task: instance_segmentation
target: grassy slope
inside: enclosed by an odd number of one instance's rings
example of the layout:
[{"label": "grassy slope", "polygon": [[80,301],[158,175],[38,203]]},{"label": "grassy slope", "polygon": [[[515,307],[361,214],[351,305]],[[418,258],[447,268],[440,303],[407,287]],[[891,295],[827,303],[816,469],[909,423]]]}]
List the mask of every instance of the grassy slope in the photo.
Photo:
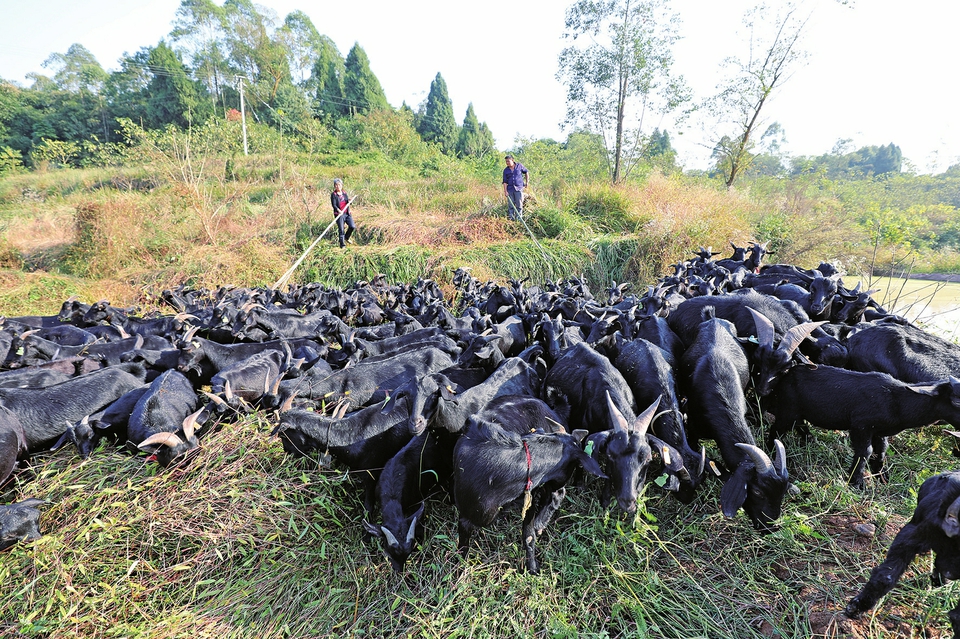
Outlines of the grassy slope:
[{"label": "grassy slope", "polygon": [[[535,577],[520,572],[518,512],[510,510],[477,538],[466,561],[456,553],[456,513],[450,504],[434,500],[427,514],[428,537],[402,577],[394,576],[376,546],[361,540],[359,495],[345,472],[287,458],[270,432],[276,417],[260,413],[211,433],[188,466],[162,473],[125,454],[104,449],[83,463],[68,450],[34,460],[0,496],[4,503],[34,495],[50,501],[41,524],[44,538],[0,555],[0,635],[128,637],[524,636],[607,637],[915,636],[924,627],[933,637],[946,632],[946,609],[957,588],[928,589],[929,557],[920,559],[875,615],[855,624],[835,616],[879,558],[912,509],[920,480],[954,465],[936,427],[895,437],[891,447],[891,481],[856,493],[842,479],[848,453],[845,437],[823,432],[807,445],[788,437],[788,469],[803,493],[786,501],[783,529],[758,538],[743,515],[725,521],[718,511],[719,484],[711,483],[691,506],[681,506],[650,483],[641,517],[627,522],[596,504],[596,485],[575,488],[540,543],[543,572]],[[310,165],[267,180],[255,177],[236,185],[229,214],[205,219],[218,225],[212,238],[202,225],[204,213],[167,183],[150,192],[122,189],[122,180],[143,178],[134,171],[85,171],[23,176],[0,181],[0,212],[7,267],[23,258],[40,271],[3,270],[0,313],[53,312],[68,295],[149,305],[151,291],[187,279],[197,285],[272,283],[298,255],[317,223],[326,225],[325,190],[309,188],[328,177],[324,166]],[[476,177],[457,181],[413,177],[392,182],[355,167],[347,182],[366,194],[358,213],[362,245],[343,252],[326,243],[304,266],[303,277],[341,284],[384,271],[405,282],[423,273],[438,277],[469,263],[479,278],[524,274],[558,276],[593,268],[615,279],[628,272],[639,285],[653,280],[644,275],[686,255],[691,247],[747,238],[754,209],[738,196],[657,180],[628,193],[631,219],[642,225],[642,234],[606,227],[581,206],[579,219],[570,215],[577,193],[531,206],[531,224],[554,239],[539,239],[556,263],[546,268],[538,248],[502,218],[493,189]],[[855,524],[876,523],[876,538],[857,536]],[[93,210],[83,228],[76,211]],[[252,160],[247,174],[256,176],[260,160]]]}]

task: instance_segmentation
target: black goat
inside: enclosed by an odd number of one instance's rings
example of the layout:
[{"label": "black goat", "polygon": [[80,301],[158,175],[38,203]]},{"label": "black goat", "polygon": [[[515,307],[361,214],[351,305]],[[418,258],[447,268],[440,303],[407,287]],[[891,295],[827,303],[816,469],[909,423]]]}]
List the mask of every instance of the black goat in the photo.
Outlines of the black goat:
[{"label": "black goat", "polygon": [[556,410],[562,406],[569,406],[569,415],[560,414],[573,429],[584,429],[590,432],[599,432],[606,429],[610,423],[610,415],[604,399],[608,391],[619,412],[632,420],[637,414],[637,407],[632,390],[623,376],[606,357],[585,343],[579,343],[564,352],[547,374],[543,384],[543,395],[548,404]]},{"label": "black goat", "polygon": [[667,465],[682,465],[682,459],[677,451],[661,440],[647,433],[649,427],[654,418],[659,402],[659,398],[631,423],[624,416],[615,406],[608,392],[607,403],[611,416],[612,428],[589,436],[587,440],[587,450],[592,449],[609,478],[604,484],[601,499],[605,508],[614,496],[619,507],[624,513],[632,514],[636,512],[638,498],[646,479],[647,470],[652,458],[651,443],[661,453]]},{"label": "black goat", "polygon": [[395,455],[384,466],[377,483],[377,493],[382,515],[382,524],[376,527],[364,520],[363,525],[367,533],[382,540],[385,552],[395,572],[401,572],[408,557],[413,552],[418,541],[423,541],[424,530],[422,521],[425,501],[431,492],[438,489],[449,491],[452,474],[452,452],[457,435],[427,430],[414,437]]},{"label": "black goat", "polygon": [[716,441],[725,465],[733,474],[726,479],[721,495],[722,513],[732,518],[742,506],[756,529],[765,532],[775,530],[773,523],[780,516],[782,501],[789,483],[784,450],[778,440],[775,444],[777,454],[775,463],[758,447],[746,419],[746,404],[744,390],[749,380],[748,360],[740,344],[733,324],[720,318],[709,318],[709,306],[705,311],[708,316],[701,324],[695,341],[681,359],[681,376],[688,400],[688,425],[691,444],[704,436]]},{"label": "black goat", "polygon": [[382,401],[397,388],[409,380],[426,376],[453,365],[453,360],[447,352],[433,346],[425,346],[395,355],[385,355],[365,359],[353,366],[332,373],[323,377],[306,375],[282,382],[279,395],[274,401],[283,407],[296,396],[307,399],[324,400],[333,404],[345,398],[352,406],[361,406]]},{"label": "black goat", "polygon": [[118,366],[95,371],[44,389],[0,389],[0,403],[12,411],[17,417],[23,428],[28,450],[31,454],[47,448],[64,434],[66,426],[102,409],[129,391],[142,386],[145,372],[142,366],[135,364],[124,364]]},{"label": "black goat", "polygon": [[33,541],[41,537],[38,527],[38,520],[41,514],[39,507],[47,502],[34,498],[30,498],[17,503],[0,506],[0,552],[14,545],[19,541]]},{"label": "black goat", "polygon": [[627,342],[614,335],[609,354],[615,367],[621,372],[631,389],[638,406],[648,405],[658,400],[661,413],[652,426],[653,432],[679,454],[679,458],[674,458],[668,466],[674,469],[671,476],[675,478],[666,488],[673,491],[681,503],[690,503],[695,496],[696,488],[704,478],[706,459],[705,448],[699,454],[689,446],[676,392],[674,370],[668,360],[668,355],[663,349],[644,339],[640,338]]},{"label": "black goat", "polygon": [[910,428],[917,428],[942,420],[952,424],[960,424],[960,380],[954,377],[934,383],[906,384],[884,373],[852,371],[828,366],[815,368],[795,367],[782,378],[776,389],[769,397],[769,409],[775,419],[768,436],[772,439],[786,433],[800,420],[805,420],[817,428],[848,431],[853,458],[848,477],[849,484],[860,489],[863,485],[865,466],[869,460],[870,470],[882,478],[888,437]]},{"label": "black goat", "polygon": [[880,322],[865,325],[850,335],[846,341],[849,357],[847,368],[867,372],[871,371],[884,372],[906,383],[925,382],[940,380],[952,376],[960,377],[960,346],[924,331],[912,325],[893,322]]},{"label": "black goat", "polygon": [[580,443],[586,431],[576,431],[574,435],[562,433],[521,435],[506,430],[491,422],[472,418],[454,448],[454,495],[459,514],[459,547],[462,554],[467,555],[472,534],[477,528],[487,526],[494,521],[502,506],[521,497],[525,497],[521,543],[526,555],[525,566],[530,573],[537,573],[540,568],[535,556],[535,539],[545,528],[565,497],[565,486],[577,465],[592,475],[607,479],[596,460],[584,453]]},{"label": "black goat", "polygon": [[300,410],[290,410],[280,413],[280,424],[274,429],[273,434],[279,437],[286,453],[305,458],[315,452],[331,456],[357,473],[364,487],[364,505],[368,522],[373,520],[376,483],[381,468],[409,442],[412,436],[408,428],[409,412],[406,401],[399,401],[394,411],[383,413],[379,404],[346,414],[347,404],[343,403],[332,416],[322,416],[312,411]]},{"label": "black goat", "polygon": [[[141,450],[149,452],[148,461],[156,460],[164,469],[179,460],[190,451],[199,448],[199,443],[195,433],[198,423],[202,425],[211,412],[210,403],[208,405],[189,415],[184,419],[180,428],[177,432],[165,431],[156,433],[141,442],[137,447]],[[182,439],[177,433],[183,434]]]},{"label": "black goat", "polygon": [[139,398],[130,415],[127,427],[128,448],[134,451],[154,434],[161,433],[175,433],[180,429],[186,417],[197,408],[197,395],[190,381],[181,372],[169,370],[157,377],[150,385],[148,390]]},{"label": "black goat", "polygon": [[[916,508],[911,519],[897,534],[889,548],[885,560],[873,569],[868,581],[857,595],[849,602],[844,611],[849,618],[857,618],[864,612],[874,607],[880,598],[893,589],[906,569],[917,555],[933,551],[935,557],[931,581],[934,587],[942,586],[945,580],[955,580],[960,578],[960,548],[958,544],[960,532],[960,472],[955,471],[938,474],[925,480],[919,489]],[[955,639],[960,638],[960,604],[948,613]]]}]

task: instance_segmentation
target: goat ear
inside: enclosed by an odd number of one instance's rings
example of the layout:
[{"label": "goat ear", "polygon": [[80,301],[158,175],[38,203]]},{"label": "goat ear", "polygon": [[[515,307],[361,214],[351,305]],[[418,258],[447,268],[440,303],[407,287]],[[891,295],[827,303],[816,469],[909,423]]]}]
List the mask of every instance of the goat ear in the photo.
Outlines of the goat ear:
[{"label": "goat ear", "polygon": [[576,459],[583,469],[587,472],[602,479],[609,479],[603,471],[598,462],[595,458],[586,454],[583,450],[578,447],[574,447],[574,454]]},{"label": "goat ear", "polygon": [[658,451],[663,461],[665,468],[672,473],[676,473],[683,469],[683,459],[679,452],[671,445],[653,435],[649,434],[646,436],[650,445]]},{"label": "goat ear", "polygon": [[754,469],[752,464],[741,463],[726,482],[723,487],[720,498],[722,511],[723,515],[728,518],[733,518],[746,501],[747,493],[747,478]]},{"label": "goat ear", "polygon": [[595,454],[604,455],[611,432],[609,430],[593,434],[588,437],[584,445],[584,451],[588,456],[592,456]]},{"label": "goat ear", "polygon": [[921,385],[908,385],[907,387],[912,391],[921,395],[936,396],[938,395],[941,384],[928,384],[924,385],[920,384]]},{"label": "goat ear", "polygon": [[383,534],[379,526],[376,526],[364,520],[362,523],[364,530],[373,537],[382,538]]},{"label": "goat ear", "polygon": [[585,429],[574,429],[572,433],[571,432],[572,436],[580,442],[584,442],[583,441],[589,433],[589,431]]}]

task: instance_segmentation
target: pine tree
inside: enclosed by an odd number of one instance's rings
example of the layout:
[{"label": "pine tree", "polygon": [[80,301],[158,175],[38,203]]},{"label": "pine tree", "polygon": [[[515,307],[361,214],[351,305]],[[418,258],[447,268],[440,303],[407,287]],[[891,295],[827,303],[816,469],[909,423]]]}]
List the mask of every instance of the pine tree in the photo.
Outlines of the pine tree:
[{"label": "pine tree", "polygon": [[447,86],[439,72],[431,84],[426,104],[424,116],[421,120],[417,131],[425,141],[440,143],[442,152],[449,155],[453,154],[457,151],[458,129],[453,112],[453,106],[448,94]]},{"label": "pine tree", "polygon": [[147,59],[150,71],[153,75],[147,88],[148,101],[146,110],[149,126],[159,128],[169,124],[175,124],[184,128],[197,120],[200,98],[196,84],[190,77],[179,55],[162,40],[151,49]]},{"label": "pine tree", "polygon": [[493,151],[493,141],[488,129],[484,130],[476,117],[472,103],[470,102],[460,131],[456,149],[458,157],[482,157]]},{"label": "pine tree", "polygon": [[316,93],[317,109],[321,115],[328,116],[335,118],[350,114],[344,93],[345,62],[333,41],[322,35],[318,54],[312,70],[310,83],[317,87]]},{"label": "pine tree", "polygon": [[367,113],[379,110],[386,110],[390,108],[380,82],[370,69],[369,60],[363,49],[356,43],[349,52],[345,62],[344,85],[344,96],[352,112],[357,113]]}]

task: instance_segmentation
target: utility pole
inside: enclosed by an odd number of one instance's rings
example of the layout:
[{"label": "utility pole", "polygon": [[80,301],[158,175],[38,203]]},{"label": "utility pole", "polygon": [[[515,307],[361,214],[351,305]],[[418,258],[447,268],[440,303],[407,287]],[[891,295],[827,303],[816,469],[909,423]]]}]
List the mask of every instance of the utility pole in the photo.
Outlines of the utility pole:
[{"label": "utility pole", "polygon": [[243,82],[244,76],[237,76],[239,94],[240,96],[240,107],[242,127],[244,153],[246,157],[248,153],[247,133],[245,117],[244,97],[243,88]]}]

